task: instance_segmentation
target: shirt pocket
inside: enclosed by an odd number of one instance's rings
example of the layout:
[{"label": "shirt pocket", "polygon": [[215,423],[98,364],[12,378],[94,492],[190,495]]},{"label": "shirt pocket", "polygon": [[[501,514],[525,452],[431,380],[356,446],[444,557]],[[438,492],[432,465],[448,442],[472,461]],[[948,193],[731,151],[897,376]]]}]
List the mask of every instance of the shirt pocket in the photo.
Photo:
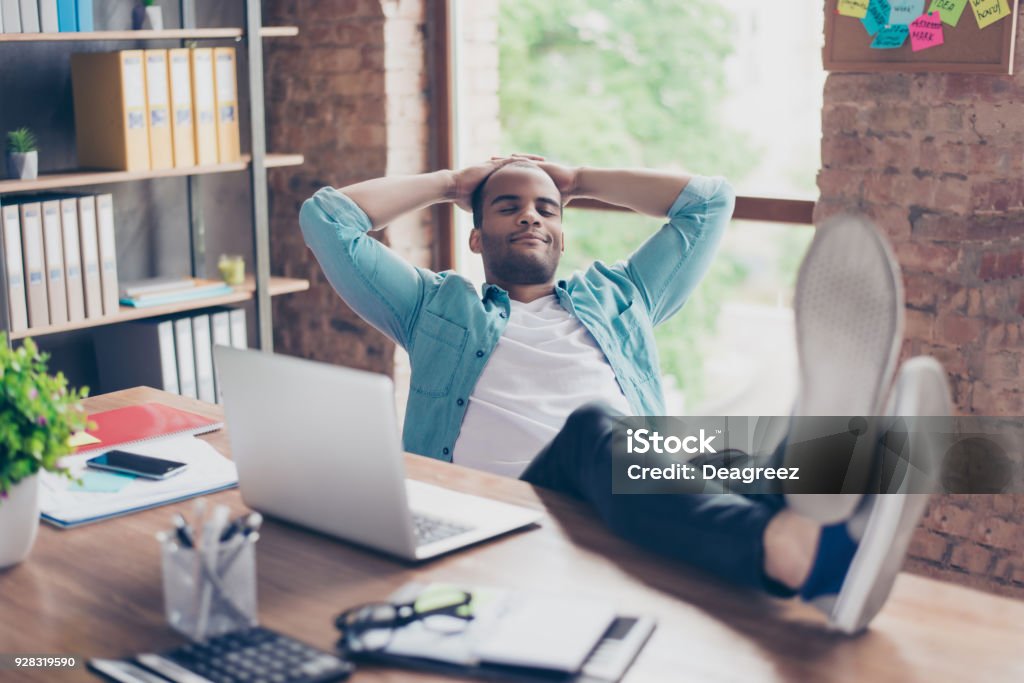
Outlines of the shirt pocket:
[{"label": "shirt pocket", "polygon": [[428,311],[423,311],[417,326],[415,340],[410,356],[412,371],[410,389],[418,393],[438,397],[445,396],[449,393],[456,370],[461,361],[468,335],[466,328]]}]

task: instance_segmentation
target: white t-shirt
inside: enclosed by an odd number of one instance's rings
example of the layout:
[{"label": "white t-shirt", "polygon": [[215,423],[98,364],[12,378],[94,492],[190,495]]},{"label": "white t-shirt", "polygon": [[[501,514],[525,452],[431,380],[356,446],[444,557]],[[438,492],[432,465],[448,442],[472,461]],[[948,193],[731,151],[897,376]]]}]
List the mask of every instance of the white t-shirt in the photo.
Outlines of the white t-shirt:
[{"label": "white t-shirt", "polygon": [[459,437],[454,446],[453,463],[517,478],[537,453],[554,438],[571,412],[588,401],[602,399],[622,414],[633,414],[603,352],[583,325],[558,303],[557,296],[553,294],[527,303],[512,301],[509,320],[470,397]]}]

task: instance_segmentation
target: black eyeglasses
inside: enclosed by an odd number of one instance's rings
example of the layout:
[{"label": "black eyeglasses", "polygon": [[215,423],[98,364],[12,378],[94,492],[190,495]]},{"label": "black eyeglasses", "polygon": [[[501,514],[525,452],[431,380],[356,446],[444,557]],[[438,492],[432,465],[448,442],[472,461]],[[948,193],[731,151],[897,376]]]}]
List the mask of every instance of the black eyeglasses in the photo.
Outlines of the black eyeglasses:
[{"label": "black eyeglasses", "polygon": [[427,592],[412,602],[401,604],[385,603],[371,603],[349,609],[336,616],[335,625],[342,635],[339,641],[345,651],[351,653],[379,651],[387,647],[392,640],[395,630],[418,621],[426,628],[433,632],[443,634],[457,634],[463,632],[473,618],[472,609],[472,595],[462,590],[439,589]]}]

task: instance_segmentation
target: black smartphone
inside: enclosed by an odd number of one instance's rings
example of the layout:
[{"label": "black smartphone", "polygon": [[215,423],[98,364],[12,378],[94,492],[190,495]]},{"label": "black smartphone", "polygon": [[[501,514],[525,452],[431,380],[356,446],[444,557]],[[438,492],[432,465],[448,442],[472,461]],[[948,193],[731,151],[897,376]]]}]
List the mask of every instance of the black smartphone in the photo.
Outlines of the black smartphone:
[{"label": "black smartphone", "polygon": [[165,479],[183,471],[188,467],[185,463],[131,453],[119,450],[112,450],[88,460],[87,465],[93,468],[131,474],[152,479]]}]

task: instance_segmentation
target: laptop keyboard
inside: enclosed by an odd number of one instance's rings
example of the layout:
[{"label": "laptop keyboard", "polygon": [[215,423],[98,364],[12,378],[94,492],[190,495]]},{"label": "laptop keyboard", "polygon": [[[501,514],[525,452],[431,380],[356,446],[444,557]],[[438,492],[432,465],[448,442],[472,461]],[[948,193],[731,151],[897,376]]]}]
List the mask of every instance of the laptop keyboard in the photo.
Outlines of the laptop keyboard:
[{"label": "laptop keyboard", "polygon": [[419,512],[413,512],[412,517],[417,546],[424,545],[445,539],[471,530],[473,527],[452,522]]}]

